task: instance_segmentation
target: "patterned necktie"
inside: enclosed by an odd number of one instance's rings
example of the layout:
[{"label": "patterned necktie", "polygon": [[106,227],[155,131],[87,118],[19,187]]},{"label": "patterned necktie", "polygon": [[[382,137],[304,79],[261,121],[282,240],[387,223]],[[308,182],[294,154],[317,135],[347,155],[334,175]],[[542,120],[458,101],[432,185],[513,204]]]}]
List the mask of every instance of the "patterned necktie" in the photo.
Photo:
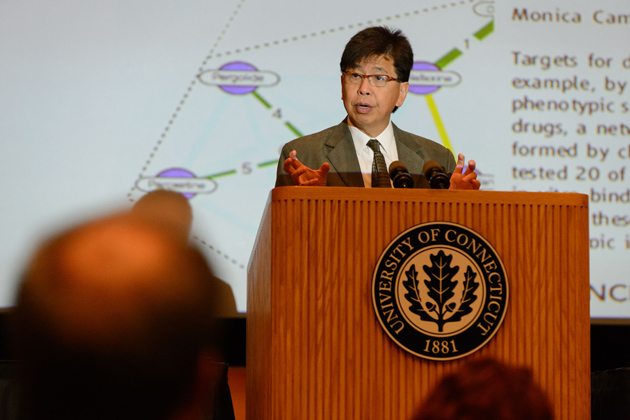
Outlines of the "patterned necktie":
[{"label": "patterned necktie", "polygon": [[380,150],[380,143],[375,139],[371,139],[367,142],[367,146],[371,148],[374,152],[374,157],[372,167],[372,188],[391,188],[390,178],[385,161],[384,157]]}]

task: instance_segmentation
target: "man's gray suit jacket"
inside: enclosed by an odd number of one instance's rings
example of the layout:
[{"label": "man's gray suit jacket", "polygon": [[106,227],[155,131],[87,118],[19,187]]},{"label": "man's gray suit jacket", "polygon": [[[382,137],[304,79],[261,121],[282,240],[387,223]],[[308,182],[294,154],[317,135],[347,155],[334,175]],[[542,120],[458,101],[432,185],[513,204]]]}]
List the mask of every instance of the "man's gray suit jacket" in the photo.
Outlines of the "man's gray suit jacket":
[{"label": "man's gray suit jacket", "polygon": [[[319,169],[324,162],[329,162],[330,170],[327,176],[327,186],[365,187],[356,151],[347,123],[344,121],[338,125],[331,127],[320,132],[296,139],[288,143],[283,147],[277,169],[276,186],[293,186],[291,178],[283,169],[284,161],[288,158],[291,151],[296,150],[298,160],[313,170]],[[401,130],[394,124],[393,129],[397,148],[398,158],[406,166],[414,180],[415,188],[430,188],[429,184],[422,172],[425,163],[432,160],[444,167],[447,173],[452,173],[456,164],[453,154],[445,147],[428,139]]]}]

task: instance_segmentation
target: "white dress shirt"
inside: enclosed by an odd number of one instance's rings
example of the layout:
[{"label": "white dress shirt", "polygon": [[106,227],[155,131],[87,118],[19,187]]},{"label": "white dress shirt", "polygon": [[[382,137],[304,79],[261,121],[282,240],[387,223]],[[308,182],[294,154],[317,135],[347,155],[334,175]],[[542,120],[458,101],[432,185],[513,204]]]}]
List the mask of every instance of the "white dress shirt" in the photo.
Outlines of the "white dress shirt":
[{"label": "white dress shirt", "polygon": [[372,185],[372,167],[374,156],[373,150],[367,146],[367,142],[373,138],[379,141],[381,151],[384,156],[388,169],[392,162],[398,160],[397,150],[395,140],[391,119],[389,124],[382,133],[375,137],[370,137],[354,126],[348,126],[350,130],[360,166],[365,186],[370,189]]}]

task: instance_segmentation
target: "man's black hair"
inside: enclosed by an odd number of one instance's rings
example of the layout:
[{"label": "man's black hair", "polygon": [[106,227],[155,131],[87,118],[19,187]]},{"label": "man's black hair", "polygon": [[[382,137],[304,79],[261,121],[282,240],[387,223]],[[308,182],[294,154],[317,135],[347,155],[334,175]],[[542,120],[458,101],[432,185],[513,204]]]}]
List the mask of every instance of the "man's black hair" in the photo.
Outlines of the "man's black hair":
[{"label": "man's black hair", "polygon": [[340,65],[341,72],[355,68],[362,61],[369,58],[377,56],[387,56],[392,58],[398,80],[401,82],[407,82],[413,65],[413,52],[409,42],[405,35],[399,30],[394,30],[384,26],[370,27],[363,30],[354,35],[347,43],[341,58]]}]

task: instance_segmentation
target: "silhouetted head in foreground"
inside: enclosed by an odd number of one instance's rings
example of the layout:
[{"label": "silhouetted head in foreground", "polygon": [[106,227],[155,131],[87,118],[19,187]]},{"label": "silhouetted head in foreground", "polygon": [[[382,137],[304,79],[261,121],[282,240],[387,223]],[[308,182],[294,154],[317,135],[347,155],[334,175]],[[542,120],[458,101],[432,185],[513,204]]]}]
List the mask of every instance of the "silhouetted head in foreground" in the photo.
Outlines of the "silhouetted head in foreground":
[{"label": "silhouetted head in foreground", "polygon": [[20,362],[23,407],[31,419],[173,419],[183,415],[197,404],[195,400],[211,380],[203,361],[214,349],[214,286],[209,268],[199,252],[190,247],[186,238],[161,224],[138,215],[127,213],[88,223],[63,233],[45,242],[34,255],[25,273],[19,290],[15,318],[16,351]]},{"label": "silhouetted head in foreground", "polygon": [[534,381],[530,371],[524,368],[509,366],[489,358],[469,363],[456,372],[446,375],[428,397],[418,411],[415,420],[553,420],[553,414],[546,394]]},{"label": "silhouetted head in foreground", "polygon": [[[188,199],[181,194],[173,191],[165,190],[156,190],[143,195],[134,205],[131,212],[135,215],[164,226],[165,228],[170,229],[176,234],[181,234],[185,240],[189,237],[193,220],[193,211]],[[237,310],[235,300],[231,286],[222,280],[215,278],[216,293],[215,302],[218,315],[222,317],[232,317],[237,316]]]},{"label": "silhouetted head in foreground", "polygon": [[187,238],[191,229],[193,217],[192,208],[188,200],[180,193],[167,190],[156,190],[143,195],[134,205],[131,212],[140,216],[149,221],[162,224],[166,227],[180,232]]}]

